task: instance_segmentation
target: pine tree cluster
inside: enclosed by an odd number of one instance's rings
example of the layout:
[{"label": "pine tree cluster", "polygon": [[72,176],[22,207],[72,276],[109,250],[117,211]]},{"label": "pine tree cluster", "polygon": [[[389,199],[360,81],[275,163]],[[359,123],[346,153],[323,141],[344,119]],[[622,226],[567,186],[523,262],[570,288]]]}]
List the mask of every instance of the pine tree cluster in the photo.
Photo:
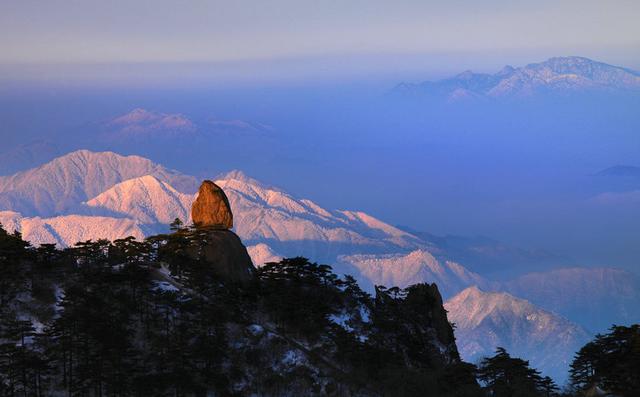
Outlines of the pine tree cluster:
[{"label": "pine tree cluster", "polygon": [[471,367],[460,361],[436,285],[417,285],[405,290],[379,288],[374,298],[361,290],[353,278],[335,276],[330,267],[313,263],[304,258],[288,259],[259,268],[255,281],[247,285],[229,283],[207,270],[207,265],[187,253],[205,241],[199,231],[177,226],[172,234],[153,237],[142,242],[129,238],[113,241],[87,241],[61,251],[48,244],[34,249],[17,234],[9,234],[0,228],[0,396],[241,396],[250,395],[275,396],[327,395],[348,396],[416,395],[451,396],[475,396],[480,392]]}]

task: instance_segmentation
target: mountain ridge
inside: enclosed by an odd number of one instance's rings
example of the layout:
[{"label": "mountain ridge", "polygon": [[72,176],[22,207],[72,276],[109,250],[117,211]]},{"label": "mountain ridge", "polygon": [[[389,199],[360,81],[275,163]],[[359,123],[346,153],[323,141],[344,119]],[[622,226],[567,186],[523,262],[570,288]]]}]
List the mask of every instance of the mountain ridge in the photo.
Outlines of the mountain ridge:
[{"label": "mountain ridge", "polygon": [[150,174],[167,181],[180,190],[189,191],[195,189],[195,178],[184,175],[174,170],[169,170],[145,158],[138,156],[122,156],[113,152],[94,152],[87,150],[78,150],[57,158],[41,166],[17,173],[13,175],[0,177],[0,208],[19,212],[26,216],[46,216],[59,215],[79,204],[101,193],[118,183],[133,178]]},{"label": "mountain ridge", "polygon": [[361,254],[353,255],[343,255],[338,258],[337,266],[346,273],[354,273],[362,288],[369,291],[374,291],[374,285],[396,286],[402,288],[428,280],[437,284],[442,295],[445,299],[451,297],[467,287],[480,284],[486,288],[490,288],[491,283],[478,274],[470,271],[463,266],[454,262],[448,261],[440,262],[430,253],[422,248],[406,254],[399,254],[365,255]]},{"label": "mountain ridge", "polygon": [[427,81],[420,83],[400,83],[391,92],[405,96],[433,96],[443,98],[451,102],[467,99],[523,98],[545,93],[563,93],[597,91],[640,91],[640,72],[578,56],[568,56],[566,57],[552,57],[543,62],[531,63],[521,67],[506,66],[498,72],[493,74],[466,71],[452,77],[436,81]]}]

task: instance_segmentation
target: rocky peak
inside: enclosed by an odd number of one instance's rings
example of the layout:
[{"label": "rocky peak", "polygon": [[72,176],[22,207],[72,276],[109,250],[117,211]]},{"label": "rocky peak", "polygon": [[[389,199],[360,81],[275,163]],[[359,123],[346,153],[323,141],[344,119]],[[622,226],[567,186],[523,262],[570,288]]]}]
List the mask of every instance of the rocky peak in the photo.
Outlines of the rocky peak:
[{"label": "rocky peak", "polygon": [[209,180],[204,180],[200,187],[197,198],[193,204],[191,213],[194,224],[199,227],[205,227],[217,229],[231,229],[233,226],[233,217],[228,198],[222,189],[213,182]]},{"label": "rocky peak", "polygon": [[226,280],[243,283],[251,281],[255,275],[255,268],[245,246],[237,235],[230,230],[233,226],[233,217],[228,198],[222,189],[212,181],[206,180],[201,183],[197,197],[192,206],[191,211],[193,222],[198,229],[205,232],[202,246],[198,247],[190,253],[193,257],[211,264],[213,272]]}]

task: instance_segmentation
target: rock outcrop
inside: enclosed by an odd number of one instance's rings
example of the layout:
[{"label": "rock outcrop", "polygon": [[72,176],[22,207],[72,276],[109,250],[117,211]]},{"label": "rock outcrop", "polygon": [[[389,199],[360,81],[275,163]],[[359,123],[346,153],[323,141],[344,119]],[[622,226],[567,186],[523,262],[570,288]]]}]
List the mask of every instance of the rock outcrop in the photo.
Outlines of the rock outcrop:
[{"label": "rock outcrop", "polygon": [[200,232],[204,232],[204,237],[201,244],[192,252],[193,256],[210,264],[213,272],[220,277],[228,281],[243,283],[249,282],[254,278],[256,270],[246,248],[239,237],[230,230],[233,226],[233,217],[229,202],[223,190],[211,181],[205,180],[200,187],[198,195],[191,208],[193,223]]},{"label": "rock outcrop", "polygon": [[199,227],[206,227],[214,229],[231,229],[233,226],[233,217],[228,198],[222,189],[213,182],[209,180],[204,180],[200,187],[197,198],[193,204],[191,212],[194,224]]},{"label": "rock outcrop", "polygon": [[210,264],[214,273],[221,278],[228,281],[242,283],[248,282],[254,278],[256,270],[246,248],[236,234],[228,230],[216,230],[214,229],[207,232],[205,244],[201,249],[199,253],[199,259],[203,260]]}]

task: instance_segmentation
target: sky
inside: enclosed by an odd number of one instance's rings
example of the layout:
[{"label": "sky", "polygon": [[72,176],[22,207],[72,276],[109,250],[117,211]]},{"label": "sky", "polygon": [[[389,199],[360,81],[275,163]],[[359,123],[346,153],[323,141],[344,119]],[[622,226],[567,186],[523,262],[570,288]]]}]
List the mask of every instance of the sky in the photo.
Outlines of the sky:
[{"label": "sky", "polygon": [[[137,1],[51,0],[46,2],[29,0],[3,0],[0,4],[0,71],[5,75],[58,76],[66,72],[78,78],[109,77],[113,79],[137,76],[135,64],[215,64],[223,79],[256,79],[255,72],[263,79],[302,79],[314,76],[334,78],[371,74],[411,75],[416,72],[446,75],[451,64],[483,69],[495,69],[506,63],[528,63],[555,55],[582,55],[640,68],[640,2],[632,0],[552,0],[530,1],[497,0],[481,1],[302,1],[298,0],[258,1],[179,1],[171,0]],[[181,75],[183,68],[151,68],[162,77]],[[103,68],[105,64],[135,65],[128,68]],[[193,76],[206,76],[192,67],[184,70]],[[70,65],[94,65],[81,71]]]}]

